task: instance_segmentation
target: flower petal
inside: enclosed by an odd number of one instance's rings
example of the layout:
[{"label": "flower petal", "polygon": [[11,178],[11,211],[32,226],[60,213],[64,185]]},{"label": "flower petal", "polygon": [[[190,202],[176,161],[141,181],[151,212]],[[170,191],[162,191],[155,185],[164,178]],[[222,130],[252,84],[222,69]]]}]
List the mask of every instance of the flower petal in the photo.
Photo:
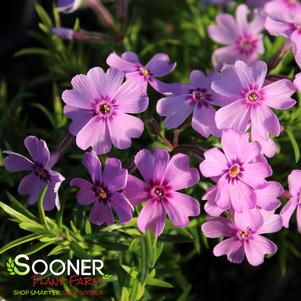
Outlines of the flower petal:
[{"label": "flower petal", "polygon": [[101,183],[102,181],[102,168],[101,163],[95,151],[92,150],[91,152],[86,152],[84,155],[83,160],[83,164],[88,171],[92,179],[92,180],[95,184],[97,183]]},{"label": "flower petal", "polygon": [[20,154],[13,152],[9,151],[5,151],[3,153],[9,155],[4,159],[3,163],[5,167],[8,171],[14,172],[27,171],[32,170],[33,166],[33,162],[24,156]]},{"label": "flower petal", "polygon": [[283,225],[283,222],[281,216],[272,212],[266,212],[268,211],[261,210],[261,212],[264,218],[264,222],[263,224],[257,231],[258,234],[273,233],[280,231]]},{"label": "flower petal", "polygon": [[108,126],[113,145],[119,149],[126,149],[130,147],[132,143],[130,138],[139,138],[142,134],[144,129],[144,125],[142,121],[138,118],[124,113],[118,112],[113,118],[108,120]]},{"label": "flower petal", "polygon": [[208,135],[213,135],[219,137],[221,133],[221,131],[217,129],[217,127],[215,121],[215,116],[216,112],[214,108],[210,105],[206,106],[202,105],[196,105],[193,113],[192,122],[192,128],[203,136],[207,138],[210,136]]},{"label": "flower petal", "polygon": [[168,152],[161,148],[158,148],[152,153],[145,149],[138,152],[135,157],[135,163],[139,171],[146,181],[148,182],[152,181],[161,184],[164,179],[165,173],[169,160],[169,156]]},{"label": "flower petal", "polygon": [[157,111],[160,116],[166,116],[166,119],[164,121],[164,126],[169,129],[178,127],[180,125],[186,120],[193,111],[194,107],[194,106],[187,102],[186,97],[185,95],[182,95],[178,96],[172,96],[160,99],[157,104]]},{"label": "flower petal", "polygon": [[89,217],[90,220],[93,224],[100,225],[104,223],[108,226],[112,225],[114,222],[114,220],[111,207],[110,208],[109,202],[97,201],[96,201],[92,207],[90,212]]},{"label": "flower petal", "polygon": [[268,106],[277,109],[284,110],[288,109],[292,107],[296,104],[296,101],[290,97],[296,92],[296,89],[294,85],[290,80],[282,79],[265,86],[261,89],[265,92],[265,98],[264,103]]},{"label": "flower petal", "polygon": [[293,170],[288,177],[289,189],[290,193],[294,196],[299,196],[299,195],[301,188],[301,170]]},{"label": "flower petal", "polygon": [[149,192],[150,188],[147,184],[136,177],[131,175],[128,175],[127,185],[126,186],[122,193],[126,196],[133,205],[136,205],[144,201],[149,200],[150,196]]},{"label": "flower petal", "polygon": [[143,208],[142,209],[138,217],[137,224],[137,225],[139,229],[142,233],[146,233],[148,231],[147,230],[151,229],[156,237],[157,237],[162,234],[163,231],[165,226],[165,222],[166,216],[165,211],[160,201],[156,200],[157,199],[154,199],[147,201]]},{"label": "flower petal", "polygon": [[234,236],[235,232],[234,227],[230,221],[229,220],[222,217],[215,217],[210,219],[202,225],[202,230],[206,237],[210,238],[229,237]]},{"label": "flower petal", "polygon": [[80,189],[77,194],[76,197],[78,203],[85,206],[90,204],[97,200],[97,197],[94,191],[93,192],[93,187],[94,185],[87,181],[87,180],[79,178],[74,178],[70,183],[71,186],[78,186]]},{"label": "flower petal", "polygon": [[92,110],[90,110],[74,107],[69,105],[65,105],[64,110],[64,115],[70,118],[72,121],[69,127],[69,132],[73,135],[77,135],[80,130],[87,124],[89,120],[93,118],[94,115]]},{"label": "flower petal", "polygon": [[253,266],[257,266],[263,263],[264,259],[264,254],[261,253],[256,246],[256,245],[253,240],[248,240],[244,241],[244,248],[247,259],[249,263]]},{"label": "flower petal", "polygon": [[233,102],[221,108],[216,112],[215,119],[217,127],[217,128],[221,129],[225,129],[230,128],[235,129],[241,132],[245,132],[247,128],[250,121],[250,108],[246,105],[242,99]]},{"label": "flower petal", "polygon": [[50,157],[50,153],[48,149],[48,147],[45,141],[34,136],[28,136],[24,141],[25,146],[26,148],[30,154],[34,162],[37,163],[42,164],[44,168],[48,164]]},{"label": "flower petal", "polygon": [[106,161],[103,173],[103,183],[108,187],[110,191],[116,191],[125,188],[127,181],[128,176],[128,172],[127,170],[122,168],[121,161],[118,159],[114,158],[110,158],[106,160]]},{"label": "flower petal", "polygon": [[176,63],[172,64],[169,64],[170,59],[168,55],[163,53],[159,53],[152,57],[152,59],[146,64],[145,68],[149,70],[155,77],[159,77],[164,76],[168,74],[173,71],[176,66]]},{"label": "flower petal", "polygon": [[280,213],[281,219],[282,217],[283,226],[286,228],[290,227],[289,226],[289,222],[291,217],[293,213],[297,207],[297,199],[296,197],[292,197],[288,202],[282,209]]},{"label": "flower petal", "polygon": [[244,257],[244,251],[243,244],[235,237],[231,237],[231,238],[224,240],[218,244],[217,244],[213,250],[214,255],[218,257],[223,255],[227,255],[228,260],[233,263],[240,263],[243,261]]},{"label": "flower petal", "polygon": [[121,58],[115,53],[111,53],[107,58],[106,63],[111,67],[120,70],[124,72],[132,72],[136,71],[137,67],[137,64],[129,61],[123,58]]},{"label": "flower petal", "polygon": [[227,161],[225,156],[218,148],[214,147],[214,148],[207,150],[204,154],[205,160],[202,161],[199,166],[201,173],[206,177],[210,177],[221,176],[227,168]]},{"label": "flower petal", "polygon": [[199,216],[200,212],[200,207],[198,201],[193,198],[187,195],[180,193],[176,192],[172,192],[168,194],[168,196],[162,203],[162,204],[171,221],[175,226],[180,227],[184,227],[188,225],[190,216]]},{"label": "flower petal", "polygon": [[117,192],[113,192],[110,198],[111,204],[112,207],[118,216],[121,224],[126,223],[132,219],[132,213],[134,210],[134,208],[127,198],[122,194]]},{"label": "flower petal", "polygon": [[165,180],[171,188],[169,189],[175,190],[179,190],[187,188],[196,185],[199,181],[199,171],[195,168],[190,168],[189,156],[182,154],[177,154],[172,157],[167,166],[165,174]]},{"label": "flower petal", "polygon": [[148,97],[144,96],[142,96],[143,90],[142,86],[136,81],[132,80],[127,80],[116,90],[114,92],[114,97],[113,97],[116,102],[118,106],[118,110],[125,113],[139,113],[143,112],[147,109],[149,101],[148,102]]},{"label": "flower petal", "polygon": [[29,195],[28,202],[31,205],[37,202],[38,200],[39,195],[42,189],[45,184],[45,182],[43,181],[33,173],[30,173],[21,180],[18,189],[18,193],[21,195]]},{"label": "flower petal", "polygon": [[110,151],[112,146],[112,143],[107,124],[105,120],[99,120],[99,116],[95,116],[80,130],[76,137],[76,143],[78,147],[84,150],[91,146],[96,153],[100,154],[104,154]]}]

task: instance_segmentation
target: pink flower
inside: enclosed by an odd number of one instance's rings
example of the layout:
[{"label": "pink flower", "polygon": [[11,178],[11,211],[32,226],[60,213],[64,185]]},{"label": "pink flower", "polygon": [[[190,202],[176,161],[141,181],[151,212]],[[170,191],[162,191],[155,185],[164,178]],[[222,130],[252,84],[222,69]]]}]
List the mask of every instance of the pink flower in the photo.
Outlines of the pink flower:
[{"label": "pink flower", "polygon": [[240,212],[245,208],[254,208],[257,204],[255,189],[267,185],[265,178],[272,175],[272,170],[264,158],[260,153],[261,149],[258,142],[249,142],[249,133],[241,134],[234,129],[229,129],[222,132],[221,143],[224,153],[215,147],[209,150],[204,153],[205,160],[200,163],[200,169],[202,174],[206,177],[212,178],[218,184],[214,201],[220,209],[229,209],[232,205],[234,210]]},{"label": "pink flower", "polygon": [[[266,182],[266,184],[254,190],[256,197],[256,206],[261,209],[268,211],[274,211],[280,207],[281,203],[278,198],[282,195],[284,191],[280,183],[273,181],[269,181],[271,182]],[[221,215],[225,210],[218,207],[216,202],[217,190],[217,184],[209,189],[202,199],[207,201],[204,207],[206,213],[212,216],[216,217]],[[232,210],[232,208],[229,209]]]},{"label": "pink flower", "polygon": [[144,130],[144,123],[139,119],[127,113],[139,113],[145,111],[148,105],[148,97],[141,96],[142,90],[141,86],[132,80],[128,80],[123,83],[124,75],[121,71],[109,68],[105,74],[102,68],[96,67],[89,70],[87,75],[80,74],[74,77],[71,82],[74,89],[63,91],[62,98],[66,104],[64,111],[65,115],[73,120],[69,128],[70,133],[76,136],[76,143],[78,147],[84,150],[91,146],[98,154],[104,154],[111,150],[112,144],[119,149],[125,149],[131,147],[131,138],[139,138]]},{"label": "pink flower", "polygon": [[274,0],[266,4],[265,9],[267,16],[266,20],[265,27],[270,34],[278,36],[278,35],[286,37],[292,42],[293,48],[293,52],[295,56],[296,61],[301,68],[301,4],[296,0]]},{"label": "pink flower", "polygon": [[281,216],[283,221],[283,226],[287,228],[289,227],[289,222],[292,215],[295,210],[297,209],[297,224],[299,233],[301,233],[301,170],[293,170],[288,177],[289,189],[289,190],[291,197],[288,202],[282,209],[280,213]]},{"label": "pink flower", "polygon": [[189,220],[189,216],[198,216],[200,213],[199,203],[193,198],[177,191],[196,185],[199,181],[199,171],[195,168],[190,168],[189,163],[189,157],[183,154],[176,154],[170,160],[169,153],[159,147],[152,153],[147,150],[141,150],[135,157],[135,163],[140,173],[144,179],[143,181],[134,176],[129,175],[127,185],[123,193],[134,205],[146,201],[144,206],[139,215],[137,223],[139,229],[144,233],[149,229],[152,229],[153,233],[157,236],[161,235],[165,226],[166,212],[174,226],[183,227],[188,226]]},{"label": "pink flower", "polygon": [[265,4],[269,2],[271,0],[247,0],[247,4],[255,8],[260,8],[260,9],[264,8]]},{"label": "pink flower", "polygon": [[298,91],[299,92],[301,93],[301,73],[297,73],[299,74],[296,74],[294,82],[294,84]]},{"label": "pink flower", "polygon": [[200,70],[193,70],[190,75],[190,84],[183,86],[182,91],[179,95],[173,95],[160,99],[157,105],[157,111],[159,115],[167,117],[164,122],[164,126],[169,129],[179,127],[193,112],[192,123],[192,128],[205,137],[208,137],[209,135],[220,136],[220,130],[217,129],[215,122],[215,110],[213,105],[217,105],[221,106],[225,103],[222,98],[211,89],[212,80],[216,77],[214,73],[210,74],[207,78]]},{"label": "pink flower", "polygon": [[270,84],[264,85],[267,72],[267,66],[263,61],[258,61],[250,66],[239,60],[233,65],[226,66],[222,72],[220,78],[212,82],[212,89],[216,92],[233,101],[216,112],[216,124],[219,129],[231,128],[236,129],[242,132],[246,131],[251,124],[251,129],[252,137],[259,137],[259,139],[268,140],[270,135],[279,136],[281,131],[281,127],[277,117],[270,108],[285,110],[294,106],[297,102],[290,97],[295,93],[296,89],[290,80],[284,79],[276,81]]},{"label": "pink flower", "polygon": [[24,144],[31,157],[31,159],[17,153],[9,151],[4,151],[4,153],[8,155],[3,162],[6,169],[12,172],[17,172],[26,171],[30,173],[21,180],[18,189],[19,195],[28,195],[28,204],[32,205],[38,202],[39,195],[45,185],[48,185],[43,202],[43,209],[47,211],[53,210],[55,206],[60,210],[60,204],[58,191],[62,183],[66,179],[58,172],[53,170],[53,158],[50,154],[48,147],[45,141],[34,136],[29,136],[24,140]]},{"label": "pink flower", "polygon": [[262,36],[260,33],[264,26],[264,17],[257,11],[254,12],[254,18],[252,22],[248,23],[247,17],[249,13],[248,7],[243,4],[238,6],[236,13],[236,20],[230,14],[219,14],[216,19],[217,24],[208,27],[209,36],[216,42],[227,46],[214,51],[212,58],[213,64],[216,65],[219,63],[226,63],[231,64],[240,59],[248,63],[251,63],[258,59],[258,56],[263,53],[264,49],[263,47]]},{"label": "pink flower", "polygon": [[176,63],[172,64],[169,64],[169,56],[163,53],[159,53],[152,57],[152,58],[146,65],[142,65],[139,60],[139,58],[136,53],[132,52],[124,52],[121,57],[114,53],[110,54],[107,59],[107,64],[111,67],[123,71],[128,79],[133,79],[143,87],[143,91],[146,93],[148,82],[157,92],[169,92],[170,87],[173,84],[166,84],[158,80],[157,77],[161,77],[166,75],[172,72],[176,66]]},{"label": "pink flower", "polygon": [[217,256],[227,255],[228,261],[235,263],[241,263],[245,256],[250,264],[254,266],[257,266],[263,263],[265,254],[275,254],[277,250],[277,246],[270,240],[261,235],[264,234],[278,232],[282,227],[282,222],[280,216],[271,212],[259,211],[256,209],[252,209],[247,212],[241,213],[234,212],[234,218],[229,220],[222,217],[216,217],[211,219],[202,225],[202,230],[207,237],[212,238],[229,237],[216,245],[213,251],[214,255]]},{"label": "pink flower", "polygon": [[125,223],[132,219],[132,213],[134,209],[132,205],[126,197],[122,193],[117,192],[126,186],[128,175],[128,171],[122,168],[120,160],[113,158],[108,158],[105,163],[104,169],[102,170],[101,162],[94,151],[84,153],[83,163],[90,175],[93,183],[81,178],[76,178],[71,181],[71,186],[78,186],[80,189],[77,195],[77,199],[80,204],[86,206],[93,203],[89,216],[90,221],[95,224],[100,225],[104,223],[107,225],[112,225],[114,221],[112,210],[118,215],[121,223]]}]

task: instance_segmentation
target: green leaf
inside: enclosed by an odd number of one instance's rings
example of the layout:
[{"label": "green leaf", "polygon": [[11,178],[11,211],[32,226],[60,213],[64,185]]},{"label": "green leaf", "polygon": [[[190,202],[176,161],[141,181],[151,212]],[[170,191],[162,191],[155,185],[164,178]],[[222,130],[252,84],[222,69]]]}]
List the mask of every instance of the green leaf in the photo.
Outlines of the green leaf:
[{"label": "green leaf", "polygon": [[32,234],[25,236],[10,242],[4,246],[0,249],[0,255],[8,250],[13,248],[17,246],[25,243],[36,239],[39,239],[44,236],[43,235]]},{"label": "green leaf", "polygon": [[35,253],[52,244],[56,242],[54,241],[50,241],[52,242],[40,242],[34,245],[26,251],[24,253],[28,255],[31,255]]},{"label": "green leaf", "polygon": [[80,258],[87,258],[87,259],[91,257],[79,244],[73,241],[70,242],[70,247],[71,249],[75,254],[77,256]]},{"label": "green leaf", "polygon": [[0,207],[9,215],[15,219],[16,219],[20,222],[25,222],[29,223],[33,221],[27,217],[14,209],[11,207],[2,202],[0,202]]},{"label": "green leaf", "polygon": [[186,301],[189,295],[190,291],[192,287],[191,283],[189,286],[187,286],[183,293],[182,293],[176,301]]},{"label": "green leaf", "polygon": [[120,301],[129,301],[129,292],[127,288],[125,287],[123,287],[122,290],[121,294]]},{"label": "green leaf", "polygon": [[287,129],[286,131],[288,135],[290,141],[292,145],[294,152],[296,164],[299,161],[300,157],[300,151],[299,147],[292,130],[291,129]]},{"label": "green leaf", "polygon": [[37,219],[35,215],[34,215],[25,207],[13,196],[8,192],[6,192],[7,196],[11,203],[15,206],[17,210],[25,215],[30,219],[35,220]]},{"label": "green leaf", "polygon": [[47,26],[49,30],[51,30],[53,26],[52,22],[50,18],[42,6],[38,4],[36,4],[35,7],[35,9],[40,18],[43,23],[43,24]]},{"label": "green leaf", "polygon": [[38,207],[39,215],[41,223],[45,226],[46,229],[49,229],[45,214],[44,207],[43,209],[44,198],[48,187],[48,183],[46,183],[41,191],[39,195],[38,202]]},{"label": "green leaf", "polygon": [[160,279],[152,278],[151,279],[147,279],[146,284],[153,286],[168,288],[173,288],[173,286],[169,283]]},{"label": "green leaf", "polygon": [[25,48],[20,50],[16,52],[15,52],[13,56],[16,57],[27,55],[35,55],[50,56],[50,52],[47,50],[43,48],[32,47],[30,48]]}]

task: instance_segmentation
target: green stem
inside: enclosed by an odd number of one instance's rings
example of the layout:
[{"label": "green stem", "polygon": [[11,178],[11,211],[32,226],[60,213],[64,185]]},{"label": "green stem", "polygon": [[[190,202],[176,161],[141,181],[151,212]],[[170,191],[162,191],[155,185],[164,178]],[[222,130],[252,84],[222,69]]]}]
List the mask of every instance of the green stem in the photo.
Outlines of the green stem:
[{"label": "green stem", "polygon": [[38,204],[38,209],[39,215],[41,222],[45,227],[48,231],[49,229],[49,227],[47,223],[45,212],[43,206],[44,198],[48,187],[48,183],[46,183],[42,189],[39,195]]}]

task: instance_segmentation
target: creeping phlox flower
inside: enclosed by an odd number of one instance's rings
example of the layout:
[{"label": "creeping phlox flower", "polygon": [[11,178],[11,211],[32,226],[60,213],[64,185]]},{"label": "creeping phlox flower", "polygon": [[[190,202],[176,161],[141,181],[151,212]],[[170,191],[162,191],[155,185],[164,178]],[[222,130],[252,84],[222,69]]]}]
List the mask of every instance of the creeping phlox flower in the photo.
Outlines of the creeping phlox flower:
[{"label": "creeping phlox flower", "polygon": [[263,156],[261,154],[261,149],[258,142],[249,142],[249,133],[241,134],[233,129],[229,129],[222,132],[221,143],[224,153],[215,147],[209,150],[204,153],[205,160],[200,163],[200,170],[203,175],[214,180],[217,184],[214,202],[221,209],[228,209],[233,207],[235,211],[241,212],[245,209],[255,208],[257,204],[257,199],[255,189],[267,185],[265,178],[271,176],[272,170]]},{"label": "creeping phlox flower", "polygon": [[270,84],[264,85],[267,72],[267,64],[259,60],[250,66],[241,61],[237,61],[234,65],[229,65],[224,68],[219,78],[213,81],[212,88],[215,92],[220,94],[227,99],[231,100],[229,104],[219,109],[216,113],[216,126],[220,129],[232,128],[242,132],[247,130],[251,125],[252,138],[263,144],[263,142],[270,143],[269,138],[269,133],[279,137],[281,131],[281,127],[277,117],[270,108],[285,110],[292,107],[297,103],[292,97],[296,90],[291,80],[283,79],[279,80]]},{"label": "creeping phlox flower", "polygon": [[252,22],[248,23],[247,17],[249,13],[248,7],[243,4],[237,7],[236,14],[236,21],[232,15],[222,13],[216,17],[217,24],[209,26],[208,33],[212,40],[221,44],[226,45],[226,47],[220,48],[214,51],[212,57],[213,64],[216,65],[220,63],[224,63],[231,64],[240,59],[248,63],[251,63],[257,60],[259,55],[264,52],[262,37],[260,33],[264,26],[264,17],[258,11],[254,11],[254,18]]},{"label": "creeping phlox flower", "polygon": [[289,188],[289,192],[291,196],[288,202],[282,209],[280,213],[281,216],[283,220],[283,223],[284,227],[288,228],[290,219],[294,211],[297,209],[297,215],[296,213],[297,220],[297,224],[299,233],[301,233],[301,170],[293,170],[289,176],[288,177]]},{"label": "creeping phlox flower", "polygon": [[301,3],[297,0],[274,0],[266,4],[265,9],[267,16],[266,20],[265,27],[270,34],[278,36],[278,35],[282,36],[287,37],[292,44],[293,48],[293,52],[297,63],[301,68]]},{"label": "creeping phlox flower", "polygon": [[43,206],[45,210],[52,210],[56,206],[59,211],[60,205],[58,193],[59,188],[64,178],[61,174],[53,170],[52,169],[51,157],[47,145],[44,140],[40,140],[34,136],[29,136],[24,140],[24,144],[30,155],[32,160],[20,154],[9,151],[3,152],[8,155],[4,160],[4,165],[6,169],[12,172],[29,171],[30,173],[21,180],[18,189],[19,195],[29,195],[28,202],[31,205],[37,202],[41,191],[46,184],[48,184],[47,190],[44,199]]},{"label": "creeping phlox flower", "polygon": [[[256,196],[256,207],[263,210],[268,211],[274,211],[281,206],[281,202],[278,198],[282,195],[284,191],[280,183],[273,181],[269,181],[271,182],[266,182],[266,184],[253,190]],[[216,202],[217,192],[217,184],[209,189],[202,199],[207,201],[205,204],[204,209],[208,215],[216,217],[220,215],[225,212],[225,209],[219,207]],[[234,210],[231,207],[230,210]]]},{"label": "creeping phlox flower", "polygon": [[162,82],[157,79],[157,77],[161,77],[166,75],[172,72],[176,66],[176,63],[172,64],[169,64],[169,56],[163,53],[159,53],[152,57],[150,61],[146,65],[142,65],[139,60],[139,58],[136,53],[132,52],[124,52],[121,57],[114,53],[110,54],[107,59],[107,64],[111,67],[123,71],[128,79],[132,79],[139,83],[143,88],[143,90],[146,94],[148,83],[158,92],[169,92],[173,84],[167,84]]},{"label": "creeping phlox flower", "polygon": [[209,135],[220,136],[220,130],[217,129],[215,122],[215,110],[212,105],[222,106],[224,103],[223,98],[212,90],[211,87],[212,80],[216,77],[215,73],[211,73],[207,78],[200,70],[193,70],[190,75],[190,83],[187,85],[183,85],[180,95],[176,95],[168,96],[159,100],[157,104],[157,112],[162,116],[166,116],[164,123],[165,128],[175,128],[182,124],[187,119],[191,113],[193,113],[192,124],[193,129],[203,136],[208,137]]},{"label": "creeping phlox flower", "polygon": [[92,183],[84,179],[78,178],[71,180],[71,186],[78,186],[80,189],[76,196],[80,205],[88,205],[93,203],[89,216],[90,221],[95,224],[100,225],[104,223],[111,226],[114,222],[114,218],[112,212],[112,208],[118,216],[121,223],[125,223],[132,219],[132,213],[134,209],[132,205],[123,193],[117,192],[126,186],[128,174],[127,170],[122,168],[120,160],[113,158],[107,159],[103,170],[102,169],[101,162],[94,151],[84,153],[83,163],[90,175],[92,180]]},{"label": "creeping phlox flower", "polygon": [[295,87],[297,88],[298,92],[301,92],[301,73],[297,73],[299,74],[296,74],[294,82]]},{"label": "creeping phlox flower", "polygon": [[96,67],[89,70],[87,75],[80,74],[75,76],[71,81],[73,88],[72,90],[65,90],[62,95],[62,99],[66,104],[64,111],[65,115],[73,120],[69,128],[70,133],[76,136],[76,143],[78,147],[84,150],[91,146],[94,151],[99,154],[104,154],[111,150],[112,144],[119,149],[125,149],[131,147],[131,138],[139,138],[144,130],[144,126],[143,121],[127,113],[139,113],[145,111],[148,106],[148,98],[142,95],[142,87],[133,80],[127,80],[123,82],[124,76],[123,72],[115,69],[108,69],[106,74],[101,67]]},{"label": "creeping phlox flower", "polygon": [[[229,219],[221,217],[215,217],[210,219],[202,225],[202,230],[207,237],[212,238],[226,237],[227,238],[216,245],[213,251],[214,255],[217,256],[227,255],[228,261],[235,263],[241,263],[245,256],[250,264],[254,266],[257,266],[263,263],[265,254],[273,254],[277,252],[277,247],[273,242],[262,235],[263,234],[278,232],[282,227],[282,221],[280,216],[271,212],[267,212],[263,210],[249,209],[244,214],[236,212],[232,214]],[[250,218],[246,218],[247,215]]]},{"label": "creeping phlox flower", "polygon": [[143,181],[134,176],[129,175],[127,185],[123,192],[128,199],[135,205],[140,203],[146,201],[145,205],[139,215],[137,223],[139,229],[144,233],[151,228],[153,232],[158,237],[163,231],[165,226],[166,212],[174,226],[183,227],[188,226],[189,220],[189,216],[198,216],[200,213],[199,203],[193,198],[177,191],[193,186],[199,182],[199,173],[197,169],[189,167],[189,157],[183,154],[176,154],[170,160],[169,153],[159,147],[152,153],[147,150],[141,150],[135,157],[135,163],[140,173],[144,179]]},{"label": "creeping phlox flower", "polygon": [[62,13],[72,13],[76,10],[80,8],[80,6],[82,6],[85,0],[58,0],[57,5],[58,11]]}]

